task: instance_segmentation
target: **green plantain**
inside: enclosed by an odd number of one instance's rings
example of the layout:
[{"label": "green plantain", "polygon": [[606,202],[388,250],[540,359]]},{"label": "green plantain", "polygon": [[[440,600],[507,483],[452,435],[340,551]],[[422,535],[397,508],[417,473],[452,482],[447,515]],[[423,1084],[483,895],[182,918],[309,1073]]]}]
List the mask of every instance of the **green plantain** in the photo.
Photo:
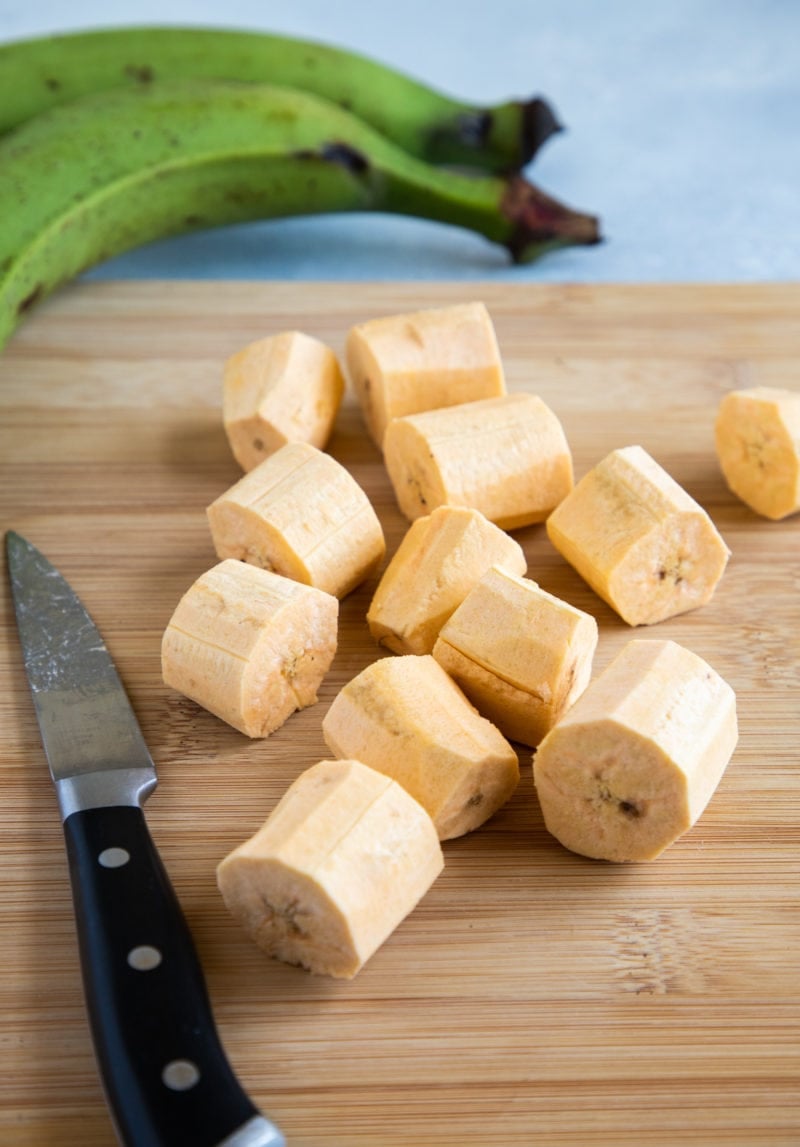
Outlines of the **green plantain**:
[{"label": "green plantain", "polygon": [[132,27],[55,35],[0,44],[0,133],[10,130],[44,110],[86,94],[123,85],[146,86],[156,80],[197,78],[257,82],[299,88],[332,101],[370,124],[404,150],[430,163],[471,166],[490,171],[512,171],[521,169],[559,126],[551,106],[542,97],[482,107],[458,101],[378,62],[343,49],[267,33],[192,27]]},{"label": "green plantain", "polygon": [[188,81],[103,92],[43,113],[0,140],[0,347],[24,313],[50,291],[100,260],[162,236],[240,221],[327,212],[379,211],[415,216],[468,228],[505,246],[515,261],[525,262],[554,247],[598,241],[597,219],[566,208],[519,177],[469,176],[435,168],[408,156],[363,123],[332,104],[297,90],[250,84]]}]

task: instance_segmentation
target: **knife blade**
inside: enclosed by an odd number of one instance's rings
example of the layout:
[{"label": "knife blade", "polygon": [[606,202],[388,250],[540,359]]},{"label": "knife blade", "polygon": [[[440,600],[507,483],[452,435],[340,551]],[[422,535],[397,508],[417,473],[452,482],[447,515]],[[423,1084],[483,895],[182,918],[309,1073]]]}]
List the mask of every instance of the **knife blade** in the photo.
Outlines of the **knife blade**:
[{"label": "knife blade", "polygon": [[24,664],[62,818],[73,897],[86,1005],[100,1074],[119,1142],[126,1147],[285,1147],[282,1133],[255,1107],[236,1077],[219,1040],[203,974],[186,920],[146,824],[142,806],[157,784],[156,770],[123,685],[99,631],[71,586],[35,546],[13,530],[6,533],[7,563]]}]

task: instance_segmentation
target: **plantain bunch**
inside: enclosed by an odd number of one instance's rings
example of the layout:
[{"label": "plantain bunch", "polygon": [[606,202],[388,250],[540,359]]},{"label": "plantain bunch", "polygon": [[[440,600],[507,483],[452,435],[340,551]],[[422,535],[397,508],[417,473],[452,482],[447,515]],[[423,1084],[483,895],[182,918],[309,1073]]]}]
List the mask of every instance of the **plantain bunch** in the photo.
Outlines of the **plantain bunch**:
[{"label": "plantain bunch", "polygon": [[468,228],[505,247],[515,262],[527,262],[554,248],[599,241],[598,219],[566,207],[524,178],[520,171],[560,126],[548,101],[540,97],[481,107],[459,101],[367,57],[329,46],[265,33],[189,27],[125,27],[0,43],[0,348],[26,313],[52,290],[93,265],[123,251],[164,236],[243,221],[333,212],[386,211]]}]

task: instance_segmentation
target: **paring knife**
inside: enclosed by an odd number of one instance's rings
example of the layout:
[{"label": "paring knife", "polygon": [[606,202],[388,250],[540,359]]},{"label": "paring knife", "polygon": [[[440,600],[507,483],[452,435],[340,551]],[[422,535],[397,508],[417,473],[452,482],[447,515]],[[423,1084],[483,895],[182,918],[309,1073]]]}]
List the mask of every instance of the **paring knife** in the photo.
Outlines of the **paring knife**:
[{"label": "paring knife", "polygon": [[284,1147],[284,1137],[245,1094],[227,1059],[217,1033],[204,980],[187,923],[148,830],[141,805],[157,784],[156,772],[133,711],[102,637],[70,585],[34,546],[11,530],[6,536],[7,557],[18,628],[38,722],[62,814],[75,911],[87,1008],[100,1072],[120,1143],[128,1147]]}]

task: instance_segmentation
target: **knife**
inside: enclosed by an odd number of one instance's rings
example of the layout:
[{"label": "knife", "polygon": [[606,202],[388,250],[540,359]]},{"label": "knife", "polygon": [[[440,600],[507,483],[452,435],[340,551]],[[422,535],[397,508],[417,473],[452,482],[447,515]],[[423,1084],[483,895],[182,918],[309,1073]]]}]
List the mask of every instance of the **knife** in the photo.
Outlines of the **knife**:
[{"label": "knife", "polygon": [[123,686],[101,636],[75,592],[38,549],[14,531],[6,533],[7,560],[18,629],[35,710],[62,817],[74,903],[86,1005],[99,1069],[119,1141],[126,1147],[284,1147],[284,1137],[247,1096],[227,1060],[215,1026],[204,979],[186,920],[146,825],[142,805],[157,783],[156,771]]}]

